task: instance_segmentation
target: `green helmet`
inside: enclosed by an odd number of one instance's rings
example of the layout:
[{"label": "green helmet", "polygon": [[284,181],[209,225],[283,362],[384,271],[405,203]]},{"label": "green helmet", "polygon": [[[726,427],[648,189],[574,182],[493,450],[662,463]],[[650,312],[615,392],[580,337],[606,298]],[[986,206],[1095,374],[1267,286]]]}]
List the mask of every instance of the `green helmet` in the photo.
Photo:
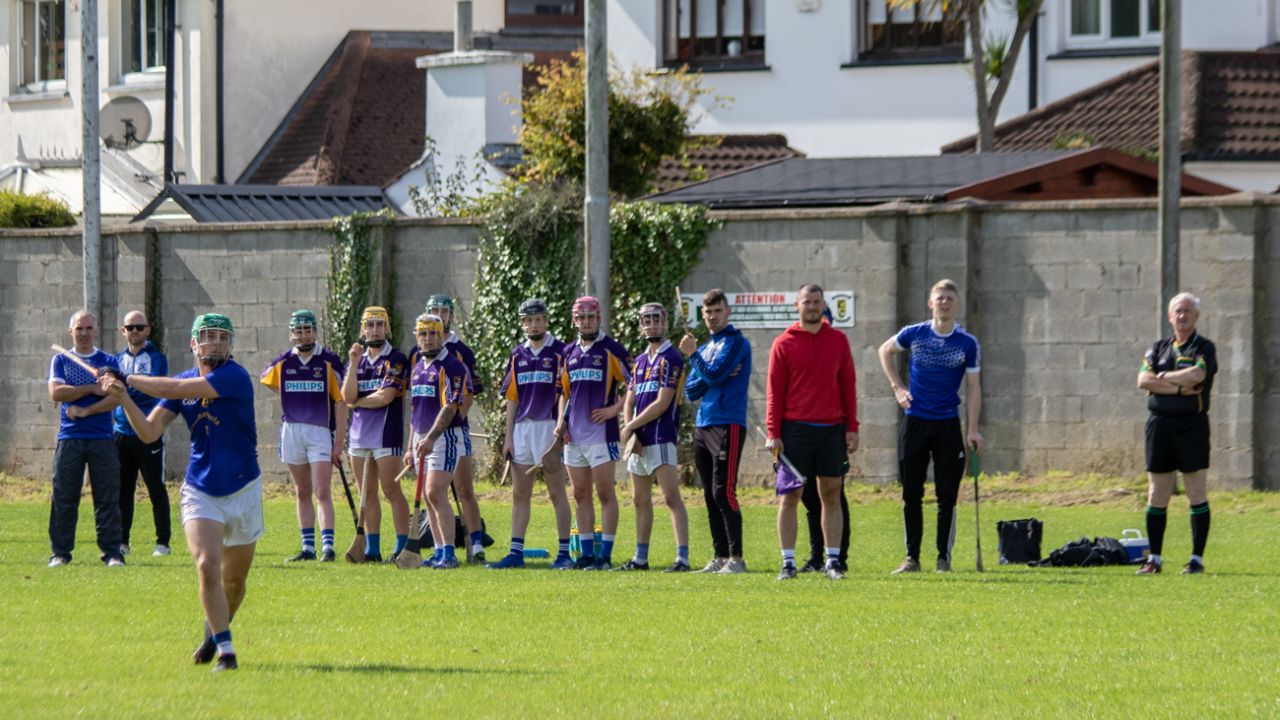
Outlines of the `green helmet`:
[{"label": "green helmet", "polygon": [[451,313],[454,309],[454,302],[452,296],[441,294],[430,296],[426,304],[426,310],[430,313],[431,308],[442,307],[448,309]]},{"label": "green helmet", "polygon": [[292,312],[289,322],[289,328],[292,329],[308,326],[314,328],[318,327],[316,316],[312,311],[305,309],[302,309]]},{"label": "green helmet", "polygon": [[198,338],[199,333],[204,330],[225,330],[229,335],[234,336],[234,332],[231,319],[225,315],[214,313],[206,313],[196,317],[193,323],[191,333],[193,338]]}]

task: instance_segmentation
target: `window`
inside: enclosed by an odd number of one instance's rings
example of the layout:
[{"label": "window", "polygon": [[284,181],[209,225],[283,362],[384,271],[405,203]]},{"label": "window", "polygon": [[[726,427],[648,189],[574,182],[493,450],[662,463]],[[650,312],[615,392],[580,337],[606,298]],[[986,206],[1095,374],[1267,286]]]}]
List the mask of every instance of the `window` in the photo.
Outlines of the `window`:
[{"label": "window", "polygon": [[899,57],[908,56],[950,58],[963,58],[965,50],[965,26],[959,3],[940,3],[920,2],[908,7],[891,8],[886,0],[862,0],[862,19],[861,45],[863,57]]},{"label": "window", "polygon": [[64,0],[22,0],[20,24],[20,67],[19,76],[23,85],[33,89],[40,89],[55,81],[65,81],[66,61],[66,12]]},{"label": "window", "polygon": [[127,74],[163,69],[165,64],[164,0],[129,0],[123,11],[122,26],[123,72]]},{"label": "window", "polygon": [[759,66],[763,64],[765,47],[763,0],[663,0],[663,61],[669,65],[688,64],[694,68],[746,66]]},{"label": "window", "polygon": [[506,22],[507,26],[564,27],[583,27],[584,0],[505,0],[506,14]]},{"label": "window", "polygon": [[1074,43],[1113,43],[1158,42],[1160,26],[1160,0],[1070,0],[1069,36]]}]

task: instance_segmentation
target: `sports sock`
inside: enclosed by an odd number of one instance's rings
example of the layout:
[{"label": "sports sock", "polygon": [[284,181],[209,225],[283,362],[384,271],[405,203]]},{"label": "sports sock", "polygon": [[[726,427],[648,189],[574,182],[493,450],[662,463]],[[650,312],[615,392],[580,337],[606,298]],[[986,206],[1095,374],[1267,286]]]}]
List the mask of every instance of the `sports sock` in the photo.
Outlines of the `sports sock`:
[{"label": "sports sock", "polygon": [[648,562],[649,543],[637,543],[634,556],[633,557],[634,562],[643,564]]},{"label": "sports sock", "polygon": [[677,561],[684,562],[687,566],[689,557],[689,550],[687,545],[678,545],[677,550]]},{"label": "sports sock", "polygon": [[606,561],[610,561],[612,556],[612,551],[615,540],[615,535],[611,534],[604,534],[601,536],[602,546],[601,558]]},{"label": "sports sock", "polygon": [[322,549],[326,551],[331,551],[334,549],[335,533],[333,529],[321,529]]},{"label": "sports sock", "polygon": [[449,544],[444,546],[443,551],[443,559],[456,559],[455,549],[454,545]]},{"label": "sports sock", "polygon": [[474,531],[469,534],[469,536],[473,553],[483,552],[483,531]]},{"label": "sports sock", "polygon": [[397,555],[407,547],[408,535],[396,534],[395,547],[393,553]]},{"label": "sports sock", "polygon": [[784,567],[795,567],[795,552],[794,548],[782,548],[782,558]]},{"label": "sports sock", "polygon": [[1159,508],[1148,506],[1146,514],[1146,522],[1147,534],[1150,541],[1150,551],[1152,556],[1160,556],[1162,552],[1162,547],[1167,521],[1166,508]]},{"label": "sports sock", "polygon": [[511,537],[510,552],[511,555],[523,558],[524,554],[524,538]]},{"label": "sports sock", "polygon": [[1190,506],[1190,519],[1193,548],[1192,552],[1194,556],[1203,556],[1210,528],[1210,510],[1209,505],[1207,501],[1201,504]]},{"label": "sports sock", "polygon": [[581,539],[582,557],[591,558],[595,558],[594,549],[594,540],[585,537]]},{"label": "sports sock", "polygon": [[223,632],[215,634],[211,638],[218,648],[219,655],[234,655],[235,653],[232,643],[232,638],[230,629]]},{"label": "sports sock", "polygon": [[315,532],[314,527],[309,527],[307,528],[301,528],[301,546],[303,551],[307,551],[314,552],[315,548]]},{"label": "sports sock", "polygon": [[826,561],[826,566],[829,567],[834,565],[838,565],[840,549],[839,547],[825,547]]},{"label": "sports sock", "polygon": [[380,542],[380,533],[365,533],[366,543],[365,555],[381,555]]},{"label": "sports sock", "polygon": [[1155,553],[1151,553],[1148,558],[1148,561],[1157,565],[1162,565],[1162,555]]},{"label": "sports sock", "polygon": [[1191,561],[1202,565],[1204,564],[1203,557],[1197,554],[1193,554],[1189,557],[1189,561]]},{"label": "sports sock", "polygon": [[433,552],[431,557],[430,562],[437,562],[444,557],[443,553],[443,549],[440,547],[436,547]]},{"label": "sports sock", "polygon": [[570,548],[571,538],[559,538],[559,549],[557,558],[564,557],[568,557],[570,554]]}]

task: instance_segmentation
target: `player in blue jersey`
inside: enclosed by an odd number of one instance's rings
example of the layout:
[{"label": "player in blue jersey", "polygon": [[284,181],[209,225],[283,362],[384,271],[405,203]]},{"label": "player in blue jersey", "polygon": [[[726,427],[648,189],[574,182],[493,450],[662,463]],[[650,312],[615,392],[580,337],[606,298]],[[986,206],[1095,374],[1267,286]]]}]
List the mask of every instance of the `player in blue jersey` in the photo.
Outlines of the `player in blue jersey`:
[{"label": "player in blue jersey", "polygon": [[[616,534],[618,511],[614,474],[615,463],[620,457],[618,417],[623,405],[630,361],[628,353],[617,341],[601,332],[600,302],[595,298],[587,296],[576,299],[572,307],[573,321],[580,337],[564,351],[560,378],[562,394],[559,401],[557,435],[565,440],[564,456],[573,490],[578,525],[583,531],[582,554],[574,568],[585,570],[607,570],[612,568],[611,554]],[[593,491],[599,495],[601,508],[602,547],[596,549],[592,535],[595,519]]]},{"label": "player in blue jersey", "polygon": [[341,462],[347,427],[347,409],[342,401],[341,390],[344,368],[342,360],[335,352],[318,344],[316,337],[318,323],[313,312],[304,309],[293,312],[288,323],[293,347],[275,358],[260,375],[260,382],[280,396],[282,415],[279,455],[285,463],[296,490],[296,507],[301,537],[301,550],[290,558],[291,562],[316,560],[315,536],[318,504],[321,536],[321,562],[335,561],[334,509],[330,484],[333,464]]},{"label": "player in blue jersey", "polygon": [[[937,572],[950,572],[955,530],[956,502],[968,452],[983,449],[983,438],[978,429],[981,406],[980,349],[979,341],[956,323],[958,289],[953,281],[944,279],[932,286],[927,306],[932,310],[932,320],[905,327],[879,347],[879,360],[905,418],[900,429],[899,456],[907,556],[893,574],[919,572],[923,524],[922,503],[929,462],[933,460],[937,509]],[[895,355],[910,352],[909,387],[902,384]],[[959,416],[959,389],[963,380],[966,390],[967,438],[962,432]]]},{"label": "player in blue jersey", "polygon": [[[49,534],[52,552],[48,566],[57,567],[71,562],[82,487],[87,468],[92,492],[97,539],[102,561],[109,567],[122,566],[119,484],[119,464],[113,441],[111,412],[118,402],[112,397],[105,397],[96,375],[69,358],[59,353],[51,360],[48,381],[49,398],[60,405],[60,422],[53,462],[53,475]],[[115,358],[94,346],[98,331],[96,317],[87,310],[80,310],[70,317],[69,332],[73,343],[70,352],[93,368],[119,370]]]},{"label": "player in blue jersey", "polygon": [[[234,332],[230,317],[209,312],[194,319],[190,345],[197,364],[172,378],[131,375],[121,381],[120,376],[102,375],[101,387],[121,403],[131,427],[144,442],[154,442],[180,414],[190,430],[190,454],[180,500],[184,532],[197,569],[199,596],[204,611],[206,637],[192,656],[197,665],[216,661],[215,672],[238,667],[229,626],[244,598],[257,540],[263,535],[262,486],[257,458],[257,442],[254,407],[254,383],[250,374],[230,357]],[[130,388],[163,400],[146,416],[126,392]]]},{"label": "player in blue jersey", "polygon": [[549,309],[541,299],[528,299],[518,307],[519,321],[527,340],[511,351],[500,389],[504,398],[506,430],[503,453],[511,464],[513,506],[512,511],[512,529],[509,555],[487,566],[492,569],[524,568],[524,543],[531,512],[531,498],[534,480],[533,467],[541,461],[547,491],[555,513],[560,548],[551,565],[551,569],[570,569],[573,563],[570,557],[570,510],[565,489],[565,472],[557,453],[547,453],[555,443],[559,363],[566,344],[547,331]]},{"label": "player in blue jersey", "polygon": [[[122,529],[121,554],[129,555],[137,478],[141,474],[151,503],[156,542],[153,556],[167,556],[171,554],[171,533],[170,502],[164,482],[164,438],[149,444],[140,441],[129,425],[123,409],[117,406],[113,412],[114,440],[120,467],[120,505]],[[164,377],[169,374],[167,357],[150,342],[151,327],[142,311],[131,311],[125,315],[121,333],[126,343],[126,348],[114,356],[120,370],[125,376],[135,374]],[[131,395],[144,413],[149,413],[159,400],[133,390]]]},{"label": "player in blue jersey", "polygon": [[688,515],[681,496],[677,468],[677,447],[681,395],[684,377],[684,358],[667,338],[668,323],[666,309],[660,303],[647,303],[640,308],[638,318],[648,346],[635,357],[623,413],[626,422],[620,430],[620,441],[625,447],[634,434],[634,448],[627,460],[636,515],[636,550],[632,559],[620,566],[619,570],[649,570],[648,553],[653,521],[652,489],[655,482],[659,485],[670,515],[677,547],[675,562],[665,572],[690,572],[688,540]]}]

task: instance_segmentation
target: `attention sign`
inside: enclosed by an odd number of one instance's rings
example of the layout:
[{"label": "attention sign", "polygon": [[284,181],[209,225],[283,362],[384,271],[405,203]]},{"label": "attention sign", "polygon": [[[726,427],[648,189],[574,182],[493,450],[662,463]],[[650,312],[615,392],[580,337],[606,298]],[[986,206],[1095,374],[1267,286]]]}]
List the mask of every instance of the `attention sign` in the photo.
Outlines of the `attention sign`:
[{"label": "attention sign", "polygon": [[[732,311],[730,322],[739,329],[756,328],[786,328],[799,319],[796,307],[797,291],[763,291],[759,292],[725,292]],[[852,290],[830,290],[823,292],[832,315],[832,327],[846,328],[854,326],[854,294]],[[688,325],[693,326],[701,323],[701,294],[682,294],[682,310]]]}]

